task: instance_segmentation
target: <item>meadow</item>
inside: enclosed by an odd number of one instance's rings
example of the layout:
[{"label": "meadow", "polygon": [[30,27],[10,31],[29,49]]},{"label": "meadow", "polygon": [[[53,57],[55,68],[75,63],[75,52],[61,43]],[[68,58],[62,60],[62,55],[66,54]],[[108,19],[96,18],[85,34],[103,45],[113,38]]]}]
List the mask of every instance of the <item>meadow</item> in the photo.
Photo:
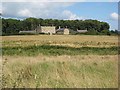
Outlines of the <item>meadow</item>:
[{"label": "meadow", "polygon": [[3,67],[2,80],[2,86],[5,87],[21,88],[22,87],[37,88],[41,88],[45,87],[46,88],[117,88],[118,86],[118,56],[119,52],[118,51],[118,37],[116,36],[101,36],[79,35],[28,35],[24,35],[22,36],[2,36],[2,63]]}]

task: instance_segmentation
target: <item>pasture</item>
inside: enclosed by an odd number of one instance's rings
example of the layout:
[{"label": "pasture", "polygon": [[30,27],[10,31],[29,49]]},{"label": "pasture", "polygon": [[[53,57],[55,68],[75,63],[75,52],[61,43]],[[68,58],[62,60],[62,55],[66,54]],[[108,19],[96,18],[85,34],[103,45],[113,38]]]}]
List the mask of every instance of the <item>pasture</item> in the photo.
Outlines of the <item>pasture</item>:
[{"label": "pasture", "polygon": [[10,88],[8,87],[20,88],[24,87],[35,88],[68,88],[113,88],[118,87],[118,53],[119,55],[118,48],[118,37],[116,36],[104,36],[76,35],[28,35],[29,36],[25,35],[21,36],[2,36],[2,55],[3,53],[2,60],[3,69],[2,78],[2,86]]}]

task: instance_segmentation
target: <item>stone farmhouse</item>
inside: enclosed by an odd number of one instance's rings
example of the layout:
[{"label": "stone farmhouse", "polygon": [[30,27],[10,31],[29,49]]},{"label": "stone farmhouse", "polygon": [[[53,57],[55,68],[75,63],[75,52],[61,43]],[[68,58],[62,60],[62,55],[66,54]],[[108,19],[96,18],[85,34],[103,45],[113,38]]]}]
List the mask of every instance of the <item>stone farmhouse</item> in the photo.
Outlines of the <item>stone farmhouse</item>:
[{"label": "stone farmhouse", "polygon": [[[52,35],[53,34],[60,33],[65,35],[69,35],[70,33],[70,31],[67,27],[66,25],[66,28],[61,28],[60,25],[58,29],[55,29],[55,26],[40,26],[40,23],[35,30],[23,31],[18,32],[21,34],[22,33],[26,33],[35,34],[44,33]],[[78,30],[77,28],[77,32],[80,33],[85,33],[88,31],[86,30]]]},{"label": "stone farmhouse", "polygon": [[55,34],[56,33],[55,26],[41,26],[41,31],[42,33]]},{"label": "stone farmhouse", "polygon": [[[44,33],[52,35],[52,34],[56,34],[57,31],[61,31],[63,29],[59,27],[60,28],[56,30],[55,27],[56,26],[39,26],[41,25],[37,26],[38,27],[34,30],[25,31],[21,31],[18,33],[26,33],[35,34]],[[63,31],[64,33],[62,34],[67,34],[65,35],[69,34],[69,29],[68,28],[64,28]]]},{"label": "stone farmhouse", "polygon": [[56,33],[55,26],[39,26],[41,25],[37,26],[38,27],[34,30],[25,31],[21,31],[18,33],[24,33],[37,34],[42,33],[51,34],[55,34]]},{"label": "stone farmhouse", "polygon": [[56,32],[55,26],[39,26],[41,25],[37,26],[36,30],[35,28],[36,33],[44,33],[51,34],[55,34]]}]

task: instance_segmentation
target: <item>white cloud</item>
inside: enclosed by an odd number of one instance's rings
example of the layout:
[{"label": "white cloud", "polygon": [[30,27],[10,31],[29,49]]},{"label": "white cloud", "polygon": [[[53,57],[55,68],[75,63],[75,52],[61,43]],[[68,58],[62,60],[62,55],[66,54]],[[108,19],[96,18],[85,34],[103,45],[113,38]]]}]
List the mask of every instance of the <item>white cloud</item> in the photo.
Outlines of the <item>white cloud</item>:
[{"label": "white cloud", "polygon": [[108,0],[111,2],[119,2],[119,0]]},{"label": "white cloud", "polygon": [[2,0],[2,2],[119,2],[119,0]]},{"label": "white cloud", "polygon": [[26,17],[34,17],[34,15],[27,9],[22,9],[24,10],[20,10],[18,13],[19,16]]},{"label": "white cloud", "polygon": [[0,1],[0,13],[2,13],[2,3]]},{"label": "white cloud", "polygon": [[0,7],[0,14],[2,14],[2,9]]},{"label": "white cloud", "polygon": [[2,9],[0,9],[0,13],[2,13]]},{"label": "white cloud", "polygon": [[68,10],[64,10],[62,13],[62,16],[66,18],[65,19],[71,20],[82,19],[84,18],[82,17],[80,17]]},{"label": "white cloud", "polygon": [[61,2],[57,3],[45,2],[37,2],[39,3],[33,2],[20,2],[22,3],[18,2],[13,3],[15,2],[13,2],[9,3],[5,2],[3,4],[3,16],[6,17],[21,18],[33,17],[42,18],[46,18],[61,19],[71,19],[69,20],[78,19],[82,19],[82,17],[78,16],[72,12],[68,10],[65,10],[65,8],[70,6],[74,4],[73,2]]},{"label": "white cloud", "polygon": [[114,12],[110,15],[111,17],[111,19],[116,20],[120,19],[120,15],[118,13]]},{"label": "white cloud", "polygon": [[1,2],[83,2],[87,0],[85,0],[4,0]]}]

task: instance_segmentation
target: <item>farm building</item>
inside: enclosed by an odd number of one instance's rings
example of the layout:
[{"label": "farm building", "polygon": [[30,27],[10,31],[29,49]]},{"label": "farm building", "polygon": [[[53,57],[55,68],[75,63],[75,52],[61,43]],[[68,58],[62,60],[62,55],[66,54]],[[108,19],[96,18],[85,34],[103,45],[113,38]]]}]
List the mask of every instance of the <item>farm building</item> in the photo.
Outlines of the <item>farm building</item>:
[{"label": "farm building", "polygon": [[19,34],[36,34],[37,33],[36,29],[34,30],[29,30],[23,31],[19,31]]},{"label": "farm building", "polygon": [[85,33],[89,31],[85,30],[78,30],[77,28],[77,32],[81,33]]},{"label": "farm building", "polygon": [[69,29],[67,28],[64,29],[64,34],[67,35],[69,34]]},{"label": "farm building", "polygon": [[35,29],[34,31],[21,31],[18,33],[22,34],[26,33],[29,34],[27,33],[32,34],[36,34],[36,33]]},{"label": "farm building", "polygon": [[29,30],[23,31],[19,31],[19,34],[35,34],[40,33],[40,26],[39,26],[34,30]]},{"label": "farm building", "polygon": [[66,28],[61,28],[59,25],[59,29],[56,30],[56,33],[66,34],[65,35],[69,34],[69,30],[66,26]]}]

